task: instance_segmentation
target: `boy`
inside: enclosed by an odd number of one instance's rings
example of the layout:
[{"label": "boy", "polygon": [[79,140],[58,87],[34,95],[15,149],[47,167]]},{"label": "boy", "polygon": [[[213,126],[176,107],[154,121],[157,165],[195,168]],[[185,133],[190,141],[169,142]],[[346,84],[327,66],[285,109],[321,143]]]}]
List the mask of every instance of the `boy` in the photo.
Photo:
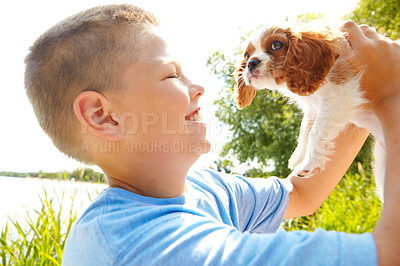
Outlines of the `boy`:
[{"label": "boy", "polygon": [[[173,55],[159,28],[159,23],[151,13],[130,5],[109,5],[84,11],[61,22],[42,35],[34,44],[26,60],[26,90],[41,126],[61,151],[78,160],[100,166],[106,175],[109,187],[95,199],[70,232],[64,251],[63,265],[246,265],[275,264],[373,265],[377,262],[400,262],[398,255],[399,230],[397,210],[399,181],[395,175],[400,172],[394,161],[399,151],[398,125],[400,114],[389,109],[400,102],[400,82],[395,74],[400,67],[394,61],[382,66],[362,43],[378,37],[367,27],[358,28],[353,22],[345,25],[350,33],[349,40],[357,52],[364,55],[365,60],[354,55],[354,64],[361,67],[372,60],[374,72],[390,65],[385,76],[376,81],[371,69],[367,67],[363,83],[371,103],[370,108],[377,113],[384,125],[388,146],[388,171],[384,211],[374,234],[355,235],[318,230],[313,233],[303,232],[288,233],[278,229],[282,219],[310,214],[316,210],[338,183],[368,135],[365,130],[351,127],[336,140],[336,150],[325,170],[307,180],[292,176],[284,180],[273,177],[266,179],[248,179],[207,170],[189,170],[201,154],[209,151],[210,145],[206,138],[206,125],[200,121],[198,101],[205,89],[192,83],[183,73],[179,62]],[[382,42],[391,47],[388,41],[379,40],[372,51],[396,58],[400,57],[399,48],[380,50]],[[372,94],[374,88],[386,88]]]}]

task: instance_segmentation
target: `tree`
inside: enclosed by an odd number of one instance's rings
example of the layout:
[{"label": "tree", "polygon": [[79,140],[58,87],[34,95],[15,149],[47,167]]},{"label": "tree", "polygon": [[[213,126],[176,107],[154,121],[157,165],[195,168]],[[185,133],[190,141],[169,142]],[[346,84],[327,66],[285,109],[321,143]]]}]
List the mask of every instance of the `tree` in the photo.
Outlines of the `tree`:
[{"label": "tree", "polygon": [[360,0],[357,5],[356,9],[352,13],[347,16],[348,19],[352,19],[359,24],[366,24],[375,27],[377,30],[379,32],[394,40],[400,39],[400,0]]},{"label": "tree", "polygon": [[228,173],[232,173],[232,169],[233,165],[232,161],[228,160],[223,160],[219,159],[219,160],[214,161],[213,169],[214,167],[217,171],[222,172]]},{"label": "tree", "polygon": [[295,106],[287,103],[287,100],[277,93],[266,90],[258,92],[252,104],[244,109],[239,111],[234,104],[234,96],[233,92],[235,82],[232,75],[234,68],[232,65],[233,59],[227,58],[223,52],[219,51],[209,57],[207,65],[210,67],[211,71],[225,82],[227,89],[221,92],[220,98],[214,102],[218,107],[217,118],[229,126],[232,133],[231,140],[223,148],[220,156],[225,157],[233,156],[241,163],[253,161],[257,161],[260,169],[268,167],[274,169],[271,174],[281,176],[285,176],[291,172],[287,167],[287,162],[291,154],[295,147],[300,123],[302,116]]},{"label": "tree", "polygon": [[97,183],[106,183],[106,180],[104,174],[100,173],[97,172],[90,168],[79,168],[75,170],[70,174],[71,179],[72,178],[75,178],[76,181],[92,182]]}]

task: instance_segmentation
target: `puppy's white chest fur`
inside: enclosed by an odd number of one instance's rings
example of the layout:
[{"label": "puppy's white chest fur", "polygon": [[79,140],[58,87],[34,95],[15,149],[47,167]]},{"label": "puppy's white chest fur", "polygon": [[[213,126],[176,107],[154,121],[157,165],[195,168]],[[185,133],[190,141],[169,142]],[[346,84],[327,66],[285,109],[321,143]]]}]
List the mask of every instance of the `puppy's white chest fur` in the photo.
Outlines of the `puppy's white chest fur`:
[{"label": "puppy's white chest fur", "polygon": [[304,115],[302,122],[297,146],[289,161],[289,165],[297,175],[307,177],[318,171],[323,170],[330,156],[334,150],[334,140],[351,122],[366,129],[372,133],[376,139],[375,150],[375,174],[378,190],[383,193],[383,189],[385,170],[385,151],[383,133],[380,123],[376,116],[371,112],[362,108],[366,101],[363,97],[363,92],[360,87],[359,77],[353,77],[343,84],[338,85],[329,81],[313,94],[308,96],[300,96],[291,92],[286,89],[278,89],[282,94],[294,100],[303,111]]}]

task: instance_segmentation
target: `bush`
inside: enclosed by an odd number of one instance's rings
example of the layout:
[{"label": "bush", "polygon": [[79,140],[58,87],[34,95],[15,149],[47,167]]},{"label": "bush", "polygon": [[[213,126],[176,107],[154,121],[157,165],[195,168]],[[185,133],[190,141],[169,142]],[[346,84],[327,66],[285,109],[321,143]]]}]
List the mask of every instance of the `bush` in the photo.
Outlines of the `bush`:
[{"label": "bush", "polygon": [[352,174],[346,174],[336,188],[329,197],[315,213],[309,216],[296,218],[284,221],[282,226],[286,231],[301,230],[313,231],[317,228],[322,228],[326,230],[332,230],[350,233],[355,233],[372,232],[380,216],[382,208],[382,204],[375,192],[376,189],[373,180],[365,175],[361,169],[360,173]]},{"label": "bush", "polygon": [[35,210],[37,217],[34,221],[27,211],[25,221],[28,226],[23,226],[16,220],[11,220],[12,228],[7,224],[1,232],[0,239],[0,249],[1,265],[61,265],[63,250],[67,236],[73,223],[77,220],[77,212],[71,207],[69,214],[64,220],[61,216],[63,195],[58,210],[53,206],[53,199],[48,199],[46,192],[44,192],[44,198],[40,198],[42,206],[40,211]]}]

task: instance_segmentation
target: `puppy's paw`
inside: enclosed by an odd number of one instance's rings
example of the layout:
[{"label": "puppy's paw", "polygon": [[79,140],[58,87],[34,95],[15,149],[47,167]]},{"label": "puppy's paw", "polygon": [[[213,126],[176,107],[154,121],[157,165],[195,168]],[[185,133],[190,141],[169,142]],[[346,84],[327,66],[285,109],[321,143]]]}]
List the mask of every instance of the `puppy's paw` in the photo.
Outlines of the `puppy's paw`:
[{"label": "puppy's paw", "polygon": [[320,172],[321,170],[321,168],[316,168],[312,170],[312,171],[304,169],[298,169],[298,170],[296,169],[292,172],[299,177],[306,178],[310,177]]},{"label": "puppy's paw", "polygon": [[309,177],[318,173],[323,169],[322,166],[318,166],[318,164],[313,163],[309,163],[303,162],[294,169],[292,173],[300,177],[308,178]]}]

